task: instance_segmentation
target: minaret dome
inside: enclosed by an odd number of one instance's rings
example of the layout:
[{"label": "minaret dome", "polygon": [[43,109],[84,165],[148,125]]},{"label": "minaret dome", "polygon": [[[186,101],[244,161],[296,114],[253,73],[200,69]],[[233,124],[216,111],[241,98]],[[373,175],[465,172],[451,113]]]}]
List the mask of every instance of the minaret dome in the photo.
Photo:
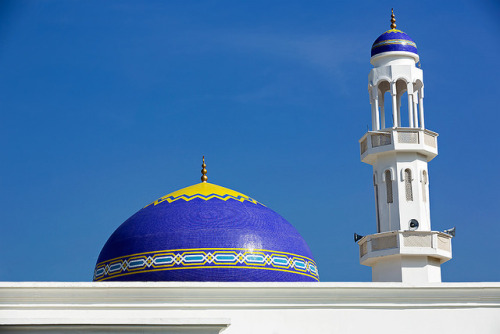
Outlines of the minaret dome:
[{"label": "minaret dome", "polygon": [[419,61],[419,57],[415,41],[403,31],[396,29],[395,18],[394,12],[392,10],[391,21],[391,29],[387,30],[376,39],[371,48],[371,61],[372,65],[377,66],[382,62],[386,62],[394,59],[394,57],[401,59],[407,59],[415,63]]}]

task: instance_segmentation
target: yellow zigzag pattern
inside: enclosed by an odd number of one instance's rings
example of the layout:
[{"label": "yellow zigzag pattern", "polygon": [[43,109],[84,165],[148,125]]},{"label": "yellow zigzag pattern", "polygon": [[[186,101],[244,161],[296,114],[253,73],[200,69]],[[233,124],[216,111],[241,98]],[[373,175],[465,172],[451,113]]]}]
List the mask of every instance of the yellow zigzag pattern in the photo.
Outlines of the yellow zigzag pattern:
[{"label": "yellow zigzag pattern", "polygon": [[385,32],[384,33],[384,34],[389,33],[397,32],[401,33],[405,33],[403,31],[396,29],[391,29]]},{"label": "yellow zigzag pattern", "polygon": [[213,184],[204,182],[197,184],[179,190],[164,196],[149,204],[145,207],[152,205],[150,204],[156,205],[165,201],[169,203],[182,199],[182,200],[189,201],[195,198],[199,198],[205,200],[209,200],[215,198],[225,201],[232,199],[242,202],[247,201],[257,204],[262,204],[248,196],[230,189]]},{"label": "yellow zigzag pattern", "polygon": [[233,196],[229,195],[222,196],[214,194],[213,194],[209,196],[198,195],[190,196],[182,195],[178,197],[162,197],[151,204],[156,205],[165,201],[169,203],[182,199],[186,201],[189,201],[195,198],[199,198],[205,200],[209,200],[215,198],[225,201],[229,199],[233,199],[242,202],[246,200],[251,202],[255,204],[259,203],[258,202],[250,198],[245,198],[240,196],[238,197]]}]

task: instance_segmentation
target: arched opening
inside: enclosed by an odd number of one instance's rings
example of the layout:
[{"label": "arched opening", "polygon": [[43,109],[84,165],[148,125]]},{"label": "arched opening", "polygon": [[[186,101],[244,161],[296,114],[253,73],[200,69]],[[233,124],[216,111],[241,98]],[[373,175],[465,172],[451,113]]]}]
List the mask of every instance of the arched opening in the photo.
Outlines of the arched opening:
[{"label": "arched opening", "polygon": [[373,177],[373,182],[375,194],[376,211],[377,229],[377,233],[380,233],[381,230],[380,221],[379,202],[378,187],[376,174],[374,172]]},{"label": "arched opening", "polygon": [[413,85],[414,92],[416,92],[414,95],[414,107],[413,111],[415,116],[415,122],[414,126],[423,129],[425,128],[424,118],[423,101],[423,82],[419,80],[417,80]]},{"label": "arched opening", "polygon": [[404,172],[405,180],[404,178],[405,186],[406,200],[409,201],[413,201],[412,181],[412,174],[410,169],[408,167]]},{"label": "arched opening", "polygon": [[384,80],[378,83],[378,89],[379,96],[380,118],[380,129],[384,129],[388,127],[388,125],[394,124],[392,117],[392,97],[390,93],[390,85],[389,81]]},{"label": "arched opening", "polygon": [[417,92],[423,88],[423,84],[421,80],[416,80],[414,84],[413,82],[413,86],[414,92]]},{"label": "arched opening", "polygon": [[408,114],[408,105],[407,82],[402,79],[396,80],[397,104],[396,108],[398,117],[398,127],[410,127],[410,122]]},{"label": "arched opening", "polygon": [[370,97],[370,101],[372,105],[372,129],[374,131],[387,128],[391,123],[393,127],[399,127],[424,128],[423,113],[423,84],[421,80],[418,80],[413,83],[407,82],[405,78],[401,78],[391,82],[387,79],[382,79],[373,86],[369,84]]},{"label": "arched opening", "polygon": [[392,175],[390,170],[386,170],[384,174],[385,174],[386,191],[387,199],[387,203],[393,203],[393,198],[392,179]]},{"label": "arched opening", "polygon": [[386,122],[386,127],[397,127],[397,123],[396,125],[393,115],[392,102],[392,96],[390,90],[384,92],[384,106]]}]

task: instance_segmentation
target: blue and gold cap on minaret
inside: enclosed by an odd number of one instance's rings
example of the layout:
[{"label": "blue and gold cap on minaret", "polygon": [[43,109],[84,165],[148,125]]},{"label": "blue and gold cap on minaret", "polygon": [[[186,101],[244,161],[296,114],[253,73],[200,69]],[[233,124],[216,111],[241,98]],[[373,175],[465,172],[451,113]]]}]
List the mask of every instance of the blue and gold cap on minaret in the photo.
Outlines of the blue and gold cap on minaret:
[{"label": "blue and gold cap on minaret", "polygon": [[318,281],[318,271],[309,247],[294,227],[277,213],[250,197],[236,191],[207,182],[205,161],[202,163],[202,182],[182,189],[161,197],[143,208],[129,218],[109,237],[100,254],[94,272],[93,281],[238,281],[271,282]]},{"label": "blue and gold cap on minaret", "polygon": [[409,52],[418,55],[416,44],[411,37],[402,31],[396,29],[395,18],[393,11],[391,17],[391,29],[385,32],[376,39],[372,46],[371,51],[371,55],[372,57],[382,53],[389,52],[400,52],[398,51]]}]

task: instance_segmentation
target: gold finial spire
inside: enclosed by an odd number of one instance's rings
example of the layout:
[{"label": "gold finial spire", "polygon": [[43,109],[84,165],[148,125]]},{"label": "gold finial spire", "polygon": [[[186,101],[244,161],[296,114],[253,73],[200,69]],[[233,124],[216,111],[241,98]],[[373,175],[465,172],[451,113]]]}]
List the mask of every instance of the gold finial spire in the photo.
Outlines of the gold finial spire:
[{"label": "gold finial spire", "polygon": [[396,23],[395,23],[396,21],[394,13],[393,8],[391,8],[391,29],[396,29]]},{"label": "gold finial spire", "polygon": [[206,183],[208,178],[206,175],[207,173],[205,161],[204,157],[203,155],[203,160],[201,173],[202,173],[201,181],[204,183]]}]

